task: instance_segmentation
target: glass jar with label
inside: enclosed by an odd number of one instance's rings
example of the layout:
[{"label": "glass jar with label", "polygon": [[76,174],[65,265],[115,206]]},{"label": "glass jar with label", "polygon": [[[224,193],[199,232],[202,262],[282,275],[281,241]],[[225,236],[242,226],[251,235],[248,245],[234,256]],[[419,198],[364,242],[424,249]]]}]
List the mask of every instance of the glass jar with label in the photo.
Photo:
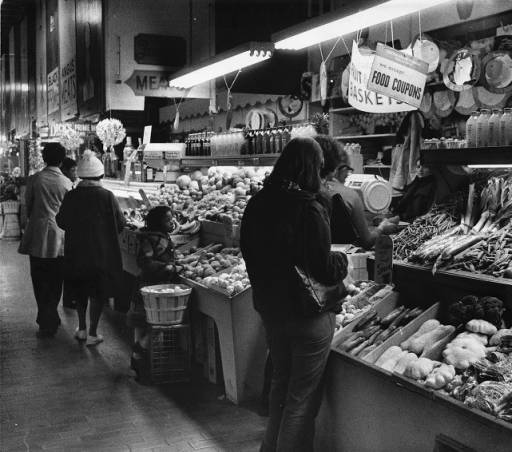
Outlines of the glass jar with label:
[{"label": "glass jar with label", "polygon": [[490,110],[486,109],[481,109],[480,115],[477,120],[476,137],[476,147],[484,147],[488,146],[489,138],[489,119],[491,115]]},{"label": "glass jar with label", "polygon": [[500,133],[500,120],[503,113],[501,109],[493,109],[492,114],[489,119],[488,134],[488,146],[498,146],[500,141],[499,135]]},{"label": "glass jar with label", "polygon": [[503,114],[500,119],[499,132],[500,139],[499,144],[503,146],[512,145],[512,108],[505,108]]},{"label": "glass jar with label", "polygon": [[472,148],[476,147],[476,131],[479,114],[479,111],[473,111],[470,116],[466,122],[466,140],[468,148]]}]

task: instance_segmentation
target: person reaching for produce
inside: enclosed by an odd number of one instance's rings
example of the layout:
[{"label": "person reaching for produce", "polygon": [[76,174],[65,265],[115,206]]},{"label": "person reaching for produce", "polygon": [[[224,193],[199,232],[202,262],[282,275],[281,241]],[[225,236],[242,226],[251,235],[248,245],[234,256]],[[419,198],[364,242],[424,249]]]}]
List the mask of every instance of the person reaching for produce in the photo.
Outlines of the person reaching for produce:
[{"label": "person reaching for produce", "polygon": [[[75,292],[79,325],[75,333],[75,338],[80,341],[87,341],[87,345],[95,345],[103,341],[103,337],[97,333],[97,327],[101,316],[104,303],[119,292],[122,285],[122,263],[118,237],[125,224],[125,218],[115,197],[111,192],[100,185],[104,174],[104,166],[92,151],[86,150],[78,164],[77,174],[82,180],[75,189],[67,192],[56,218],[57,223],[65,232],[64,258],[66,278],[72,282]],[[88,333],[86,323],[86,315],[89,298],[90,300],[90,323]]]},{"label": "person reaching for produce", "polygon": [[[146,227],[140,230],[140,243],[137,258],[137,262],[141,271],[139,282],[140,287],[157,284],[170,283],[176,276],[175,255],[173,243],[170,236],[174,226],[171,207],[160,205],[151,209],[146,216]],[[138,290],[132,301],[130,309],[127,314],[127,324],[134,329],[134,342],[132,358],[132,368],[137,371],[140,367],[137,361],[144,358],[145,351],[148,347],[147,325],[143,299]]]},{"label": "person reaching for produce", "polygon": [[324,159],[324,165],[320,172],[324,188],[323,192],[327,199],[326,203],[330,206],[331,228],[331,234],[332,242],[345,244],[354,243],[371,250],[380,234],[390,234],[396,232],[398,218],[388,220],[384,219],[374,230],[370,231],[365,216],[363,203],[356,191],[344,185],[347,177],[352,171],[348,154],[335,138],[325,135],[318,135],[313,137],[322,148]]},{"label": "person reaching for produce", "polygon": [[273,365],[268,424],[260,451],[313,451],[314,423],[321,400],[321,381],[329,353],[335,326],[335,309],[330,307],[317,314],[305,313],[299,300],[306,294],[297,277],[296,267],[307,270],[309,276],[326,286],[339,285],[347,274],[347,259],[345,254],[330,252],[331,243],[328,213],[318,199],[321,186],[320,171],[323,161],[321,147],[311,138],[294,138],[287,144],[262,189],[249,200],[241,222],[241,249],[252,287],[254,306],[262,318]]}]

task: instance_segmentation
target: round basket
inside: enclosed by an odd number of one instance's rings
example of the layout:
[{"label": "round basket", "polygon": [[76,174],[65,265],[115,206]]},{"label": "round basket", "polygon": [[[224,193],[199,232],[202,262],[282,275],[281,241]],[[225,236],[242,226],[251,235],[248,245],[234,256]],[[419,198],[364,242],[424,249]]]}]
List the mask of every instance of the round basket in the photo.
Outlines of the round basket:
[{"label": "round basket", "polygon": [[159,285],[148,286],[141,288],[141,292],[143,299],[148,323],[158,325],[172,325],[182,323],[184,315],[192,289],[186,285],[180,284],[163,284]]},{"label": "round basket", "polygon": [[2,205],[2,209],[4,214],[18,214],[20,209],[20,202],[18,201],[5,201],[1,203]]}]

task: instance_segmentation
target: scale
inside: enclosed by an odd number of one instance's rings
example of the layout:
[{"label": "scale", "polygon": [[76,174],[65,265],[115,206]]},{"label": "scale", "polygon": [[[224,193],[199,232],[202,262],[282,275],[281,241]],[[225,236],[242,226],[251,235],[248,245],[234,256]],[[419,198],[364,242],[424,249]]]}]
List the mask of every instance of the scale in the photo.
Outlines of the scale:
[{"label": "scale", "polygon": [[353,174],[348,176],[345,182],[345,185],[355,190],[361,198],[366,211],[375,214],[380,214],[386,212],[391,203],[392,197],[392,188],[390,183],[385,179],[377,175],[363,174]]}]

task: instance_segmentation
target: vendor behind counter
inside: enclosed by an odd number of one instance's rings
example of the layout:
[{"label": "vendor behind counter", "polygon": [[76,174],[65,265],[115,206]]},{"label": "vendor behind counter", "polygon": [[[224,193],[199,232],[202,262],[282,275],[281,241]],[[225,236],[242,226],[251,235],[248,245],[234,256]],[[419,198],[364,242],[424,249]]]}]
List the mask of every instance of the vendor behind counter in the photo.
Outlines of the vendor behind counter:
[{"label": "vendor behind counter", "polygon": [[335,139],[326,135],[319,135],[314,138],[321,146],[324,157],[324,164],[321,174],[324,184],[323,197],[326,205],[330,211],[331,223],[331,242],[343,244],[351,243],[367,249],[371,249],[380,235],[396,232],[398,218],[384,220],[374,229],[370,230],[366,218],[363,203],[356,191],[344,185],[347,177],[353,170],[350,163],[349,155]]}]

